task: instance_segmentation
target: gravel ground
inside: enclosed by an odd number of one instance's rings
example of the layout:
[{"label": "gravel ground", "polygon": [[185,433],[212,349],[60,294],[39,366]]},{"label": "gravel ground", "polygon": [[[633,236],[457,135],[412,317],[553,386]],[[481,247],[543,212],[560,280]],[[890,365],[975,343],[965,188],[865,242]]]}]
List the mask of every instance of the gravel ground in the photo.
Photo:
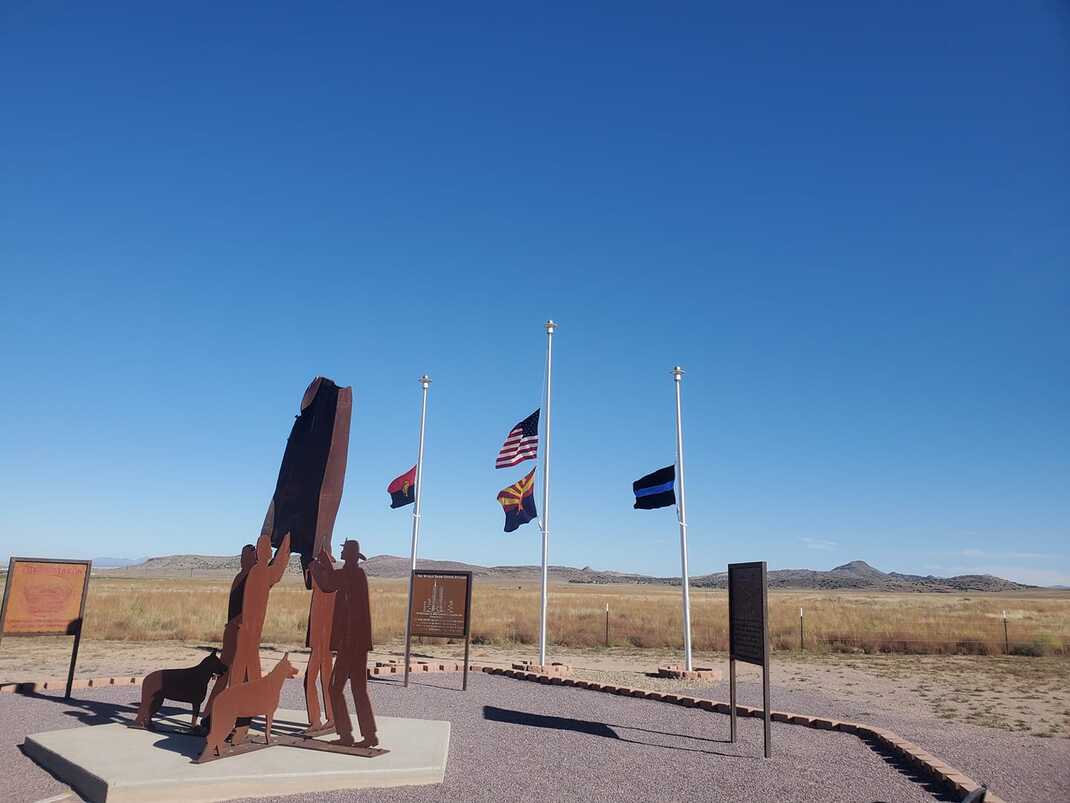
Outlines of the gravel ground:
[{"label": "gravel ground", "polygon": [[[1070,801],[1070,740],[1063,738],[1044,738],[905,713],[882,704],[881,699],[852,700],[814,690],[791,690],[775,686],[771,691],[773,709],[805,714],[814,714],[888,728],[932,753],[979,782],[986,782],[996,794],[1015,803]],[[741,682],[737,685],[739,704],[761,706],[762,698],[761,684],[753,682]],[[687,691],[690,696],[726,701],[730,698],[727,680],[715,686]]]},{"label": "gravel ground", "polygon": [[[932,801],[930,792],[850,735],[779,724],[773,724],[774,758],[761,759],[761,721],[741,718],[739,744],[727,744],[727,716],[565,687],[551,687],[476,673],[470,677],[469,692],[460,693],[458,675],[420,677],[408,691],[392,680],[372,682],[373,701],[378,714],[449,720],[453,727],[446,778],[442,785],[287,797],[285,801],[513,801],[603,800],[726,801],[743,799],[770,801],[894,801]],[[17,746],[28,733],[131,718],[138,692],[133,689],[78,690],[69,704],[56,697],[5,695],[0,699],[0,767],[4,780],[4,801],[34,801],[64,792],[65,787],[22,755]],[[300,683],[290,680],[284,688],[282,706],[303,707]]]}]

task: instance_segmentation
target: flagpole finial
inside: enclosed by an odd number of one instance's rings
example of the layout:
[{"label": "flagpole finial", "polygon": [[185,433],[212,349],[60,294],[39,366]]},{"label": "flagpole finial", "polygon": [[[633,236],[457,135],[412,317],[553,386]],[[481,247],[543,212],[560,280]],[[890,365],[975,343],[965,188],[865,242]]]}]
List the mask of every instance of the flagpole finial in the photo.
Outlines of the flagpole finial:
[{"label": "flagpole finial", "polygon": [[424,389],[427,389],[431,383],[431,379],[426,373],[421,376],[419,380],[418,380]]},{"label": "flagpole finial", "polygon": [[684,373],[685,373],[681,366],[676,365],[672,370],[672,374],[675,381],[680,382]]},{"label": "flagpole finial", "polygon": [[546,322],[545,327],[548,333],[549,334],[553,334],[558,325],[551,319]]}]

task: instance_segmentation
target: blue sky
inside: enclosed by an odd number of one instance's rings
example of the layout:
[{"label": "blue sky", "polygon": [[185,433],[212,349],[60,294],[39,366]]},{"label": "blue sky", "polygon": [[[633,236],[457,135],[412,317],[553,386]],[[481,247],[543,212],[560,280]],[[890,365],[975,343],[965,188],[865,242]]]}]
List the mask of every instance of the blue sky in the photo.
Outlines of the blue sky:
[{"label": "blue sky", "polygon": [[540,404],[546,318],[556,321],[551,562],[667,575],[680,571],[674,512],[631,510],[631,480],[673,461],[672,364],[683,364],[691,569],[698,575],[739,559],[824,568],[859,557],[887,570],[933,573],[990,572],[1038,583],[1070,583],[1070,68],[1070,18],[1057,3],[842,4],[545,6],[535,9],[350,4],[180,8],[13,2],[0,11],[0,422],[0,553],[82,557],[235,552],[258,533],[303,389],[319,373],[355,388],[348,480],[335,538],[359,537],[367,554],[408,552],[409,510],[389,511],[385,485],[415,462],[420,373],[431,373],[421,555],[483,563],[537,563],[540,541],[534,524],[505,535],[495,495],[527,469],[494,470],[494,455],[510,427]]}]

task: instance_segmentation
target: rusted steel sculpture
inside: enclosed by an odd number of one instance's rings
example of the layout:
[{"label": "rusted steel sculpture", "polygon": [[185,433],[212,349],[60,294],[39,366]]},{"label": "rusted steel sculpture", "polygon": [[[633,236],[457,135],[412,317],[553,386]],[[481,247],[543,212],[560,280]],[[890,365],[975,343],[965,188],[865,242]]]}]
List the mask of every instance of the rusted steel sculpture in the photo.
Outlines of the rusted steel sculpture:
[{"label": "rusted steel sculpture", "polygon": [[[349,747],[373,748],[378,745],[377,730],[367,686],[367,657],[372,647],[369,591],[366,575],[359,565],[359,559],[363,558],[357,541],[347,539],[342,548],[343,567],[335,568],[326,552],[320,552],[310,568],[315,581],[323,590],[336,593],[330,646],[338,652],[331,678],[330,695],[335,717],[335,729],[339,737],[333,744]],[[344,693],[347,680],[350,684],[356,708],[362,740],[355,742]]]},{"label": "rusted steel sculpture", "polygon": [[273,559],[271,557],[271,546],[267,535],[261,535],[256,544],[256,561],[245,576],[242,599],[241,621],[237,634],[237,642],[228,685],[231,686],[261,677],[259,649],[270,589],[279,581],[287,568],[290,552],[289,535],[285,536]]},{"label": "rusted steel sculpture", "polygon": [[227,668],[223,674],[217,677],[205,707],[206,716],[202,724],[201,732],[206,734],[210,725],[210,712],[213,701],[227,686],[230,678],[230,668],[234,662],[237,648],[238,632],[240,628],[245,579],[249,571],[257,561],[256,548],[253,544],[245,544],[240,555],[240,568],[232,583],[229,595],[227,622],[224,629],[221,661]]},{"label": "rusted steel sculpture", "polygon": [[271,744],[271,729],[283,682],[288,678],[295,677],[298,671],[289,661],[287,652],[279,663],[264,677],[251,680],[247,682],[230,686],[217,697],[213,704],[212,719],[204,750],[196,763],[201,763],[227,755],[225,740],[234,728],[239,718],[265,717],[265,746]]},{"label": "rusted steel sculpture", "polygon": [[165,699],[191,703],[192,707],[191,729],[196,727],[201,704],[204,699],[210,679],[214,676],[222,676],[228,669],[218,656],[215,649],[198,664],[188,668],[157,670],[146,676],[142,685],[142,694],[140,706],[133,726],[152,729],[151,719],[158,711]]},{"label": "rusted steel sculpture", "polygon": [[[293,425],[284,454],[275,490],[261,533],[268,535],[273,546],[280,546],[285,533],[291,534],[291,549],[300,555],[305,570],[322,549],[330,549],[331,537],[343,490],[352,410],[352,388],[340,387],[326,377],[316,377],[306,389],[299,414]],[[306,587],[311,588],[310,579],[306,574]]]},{"label": "rusted steel sculpture", "polygon": [[[312,595],[306,644],[311,650],[304,679],[304,686],[309,725],[304,734],[311,736],[331,732],[334,728],[333,707],[329,693],[329,687],[332,670],[331,635],[336,593],[325,591],[312,576],[305,579],[312,587]],[[326,719],[325,724],[321,719],[316,687],[317,676],[320,682]]]}]

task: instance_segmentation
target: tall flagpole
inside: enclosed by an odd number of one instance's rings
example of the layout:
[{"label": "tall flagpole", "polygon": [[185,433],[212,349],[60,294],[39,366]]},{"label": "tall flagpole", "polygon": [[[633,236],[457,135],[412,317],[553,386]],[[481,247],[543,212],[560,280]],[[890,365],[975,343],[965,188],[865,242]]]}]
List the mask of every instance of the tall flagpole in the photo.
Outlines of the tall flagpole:
[{"label": "tall flagpole", "polygon": [[684,372],[680,366],[675,366],[672,371],[675,389],[676,451],[678,498],[678,519],[680,530],[681,562],[683,602],[683,636],[685,659],[684,671],[692,672],[691,632],[690,619],[689,579],[687,557],[687,533],[685,483],[681,404],[681,383]]},{"label": "tall flagpole", "polygon": [[424,439],[428,393],[432,379],[425,373],[419,380],[422,388],[422,396],[420,420],[418,456],[415,485],[415,499],[413,513],[411,544],[411,563],[408,605],[405,627],[404,686],[408,686],[411,645],[411,638],[410,631],[413,601],[414,581],[414,573],[416,569],[418,536],[421,517],[422,473],[424,454]]},{"label": "tall flagpole", "polygon": [[546,667],[546,637],[548,593],[548,545],[549,523],[550,475],[551,426],[552,340],[557,325],[550,319],[545,325],[547,336],[545,421],[545,439],[543,455],[542,545],[542,574],[539,661],[540,666]]}]

